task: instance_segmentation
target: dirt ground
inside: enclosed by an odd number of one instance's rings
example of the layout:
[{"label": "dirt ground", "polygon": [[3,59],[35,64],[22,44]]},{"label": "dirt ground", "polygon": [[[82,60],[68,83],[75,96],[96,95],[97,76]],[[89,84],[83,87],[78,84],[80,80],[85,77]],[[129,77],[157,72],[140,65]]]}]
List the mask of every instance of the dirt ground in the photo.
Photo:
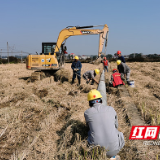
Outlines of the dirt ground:
[{"label": "dirt ground", "polygon": [[[86,149],[87,129],[85,124],[84,111],[89,108],[87,98],[87,94],[89,90],[94,88],[97,89],[97,84],[91,85],[87,85],[82,77],[82,83],[79,87],[76,80],[74,85],[71,85],[72,70],[70,69],[71,64],[67,62],[63,74],[67,74],[68,79],[57,79],[52,76],[39,81],[31,82],[29,81],[32,71],[26,70],[25,64],[12,64],[0,65],[0,159],[25,160],[38,159],[85,159]],[[131,70],[131,80],[135,80],[135,88],[133,88],[126,86],[129,91],[132,100],[136,105],[142,117],[143,117],[147,125],[160,125],[160,116],[159,112],[160,108],[160,84],[159,79],[160,63],[156,62],[152,63],[127,63]],[[160,152],[158,146],[151,146],[146,153],[142,155],[139,151],[136,150],[132,142],[128,140],[131,127],[126,122],[124,110],[121,104],[121,97],[115,93],[107,92],[107,103],[115,109],[118,115],[119,123],[119,131],[123,132],[125,137],[125,146],[120,153],[121,159],[160,159]],[[103,67],[102,64],[96,65],[83,63],[82,74],[86,71],[98,68],[102,71]],[[111,74],[111,70],[116,67],[116,63],[111,63],[109,67],[109,73],[106,73],[106,81],[109,81]],[[100,74],[95,78],[99,79]]]}]

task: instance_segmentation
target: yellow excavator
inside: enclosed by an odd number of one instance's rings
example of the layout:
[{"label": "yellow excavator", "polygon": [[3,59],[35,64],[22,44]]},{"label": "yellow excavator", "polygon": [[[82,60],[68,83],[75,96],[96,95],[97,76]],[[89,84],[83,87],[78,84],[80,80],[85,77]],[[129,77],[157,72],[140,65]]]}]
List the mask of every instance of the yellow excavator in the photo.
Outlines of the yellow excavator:
[{"label": "yellow excavator", "polygon": [[[69,26],[60,31],[57,41],[58,42],[43,42],[42,45],[42,53],[39,55],[28,55],[26,63],[26,68],[30,70],[39,70],[43,71],[47,70],[51,71],[52,70],[57,70],[63,67],[64,63],[64,56],[67,49],[65,45],[65,40],[71,36],[82,35],[94,35],[99,34],[99,46],[98,57],[100,57],[101,56],[104,43],[105,41],[105,49],[106,51],[108,35],[109,29],[107,25],[105,24],[106,25],[89,26]],[[103,29],[91,29],[89,28],[97,27],[101,27],[103,26]]]}]

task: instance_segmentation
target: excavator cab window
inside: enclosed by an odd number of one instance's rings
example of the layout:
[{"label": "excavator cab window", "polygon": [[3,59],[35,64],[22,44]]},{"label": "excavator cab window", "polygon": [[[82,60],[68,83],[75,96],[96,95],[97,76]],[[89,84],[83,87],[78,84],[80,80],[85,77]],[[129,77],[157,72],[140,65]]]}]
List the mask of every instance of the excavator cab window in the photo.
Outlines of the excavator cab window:
[{"label": "excavator cab window", "polygon": [[43,41],[42,46],[42,53],[46,55],[48,55],[50,51],[51,55],[55,54],[54,53],[54,49],[56,45],[56,43],[44,43]]}]

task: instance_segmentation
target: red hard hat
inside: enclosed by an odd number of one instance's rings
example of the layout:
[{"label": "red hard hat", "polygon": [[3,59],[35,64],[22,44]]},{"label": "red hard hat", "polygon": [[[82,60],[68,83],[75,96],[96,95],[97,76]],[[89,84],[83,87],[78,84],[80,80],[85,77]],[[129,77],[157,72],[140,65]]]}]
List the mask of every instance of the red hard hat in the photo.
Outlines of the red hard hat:
[{"label": "red hard hat", "polygon": [[118,70],[117,69],[113,69],[113,72],[117,72]]},{"label": "red hard hat", "polygon": [[121,54],[121,53],[120,49],[118,52],[117,50],[117,55]]},{"label": "red hard hat", "polygon": [[106,57],[104,57],[104,60],[106,60]]}]

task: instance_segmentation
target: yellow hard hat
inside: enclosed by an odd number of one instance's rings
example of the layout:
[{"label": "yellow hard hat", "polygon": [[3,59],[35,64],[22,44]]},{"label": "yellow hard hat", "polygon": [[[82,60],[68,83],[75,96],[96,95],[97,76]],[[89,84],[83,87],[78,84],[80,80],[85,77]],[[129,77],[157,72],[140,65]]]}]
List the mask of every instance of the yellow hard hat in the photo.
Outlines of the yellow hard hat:
[{"label": "yellow hard hat", "polygon": [[120,65],[121,64],[121,60],[117,60],[117,65]]},{"label": "yellow hard hat", "polygon": [[76,56],[73,58],[78,60],[79,58],[80,57]]},{"label": "yellow hard hat", "polygon": [[95,99],[102,98],[102,97],[101,93],[97,90],[96,89],[92,89],[88,94],[88,101],[94,100]]},{"label": "yellow hard hat", "polygon": [[98,69],[96,69],[94,70],[97,75],[99,74],[100,70]]}]

